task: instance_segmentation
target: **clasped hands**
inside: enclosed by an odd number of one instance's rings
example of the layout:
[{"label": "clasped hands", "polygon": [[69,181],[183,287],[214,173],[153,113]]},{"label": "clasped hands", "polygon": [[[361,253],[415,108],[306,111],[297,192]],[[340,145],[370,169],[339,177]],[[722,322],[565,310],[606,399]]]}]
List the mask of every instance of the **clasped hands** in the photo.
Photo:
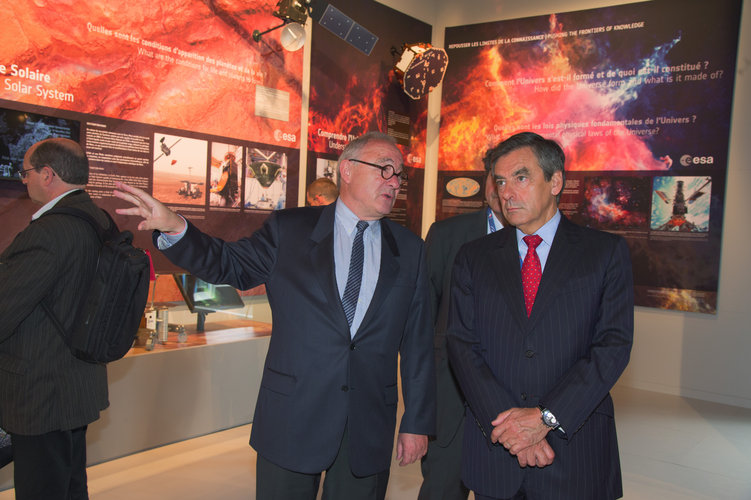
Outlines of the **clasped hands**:
[{"label": "clasped hands", "polygon": [[540,410],[536,408],[512,408],[499,414],[496,419],[491,422],[494,427],[491,433],[491,442],[500,444],[516,457],[521,467],[533,466],[542,467],[552,464],[555,454],[545,437],[550,428],[542,422]]}]

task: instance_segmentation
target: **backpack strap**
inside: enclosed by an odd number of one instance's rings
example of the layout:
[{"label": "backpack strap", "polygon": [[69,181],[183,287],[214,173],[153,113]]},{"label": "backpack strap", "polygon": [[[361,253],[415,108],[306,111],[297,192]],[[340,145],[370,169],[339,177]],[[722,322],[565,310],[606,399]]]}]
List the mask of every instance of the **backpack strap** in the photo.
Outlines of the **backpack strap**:
[{"label": "backpack strap", "polygon": [[109,221],[109,227],[105,229],[100,225],[92,215],[85,211],[76,208],[63,206],[65,207],[54,207],[43,214],[42,216],[58,214],[69,215],[77,217],[89,223],[95,230],[100,242],[104,242],[108,234],[110,234],[113,230],[116,230],[115,222],[107,211],[103,210],[102,211],[106,216]]},{"label": "backpack strap", "polygon": [[64,342],[68,347],[74,356],[78,357],[78,350],[73,347],[72,343],[71,336],[65,329],[52,309],[49,299],[46,296],[40,303],[42,307],[49,317],[53,323]]},{"label": "backpack strap", "polygon": [[68,334],[52,309],[48,299],[46,296],[40,303],[42,307],[52,321],[59,333],[62,338],[68,347],[72,350],[71,342]]}]

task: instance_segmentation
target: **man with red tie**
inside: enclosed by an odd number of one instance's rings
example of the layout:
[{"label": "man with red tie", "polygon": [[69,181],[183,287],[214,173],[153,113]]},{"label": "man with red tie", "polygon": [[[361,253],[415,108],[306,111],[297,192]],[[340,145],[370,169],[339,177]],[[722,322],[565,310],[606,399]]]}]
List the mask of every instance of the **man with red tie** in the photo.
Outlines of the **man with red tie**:
[{"label": "man with red tie", "polygon": [[451,364],[469,407],[465,424],[462,479],[478,499],[536,499],[598,500],[622,497],[621,477],[612,401],[609,392],[628,363],[633,335],[633,284],[628,247],[621,237],[575,225],[560,214],[557,204],[565,183],[564,154],[559,145],[529,131],[511,136],[488,152],[503,213],[510,226],[492,235],[465,245],[459,252],[453,269],[448,332],[448,348]]}]

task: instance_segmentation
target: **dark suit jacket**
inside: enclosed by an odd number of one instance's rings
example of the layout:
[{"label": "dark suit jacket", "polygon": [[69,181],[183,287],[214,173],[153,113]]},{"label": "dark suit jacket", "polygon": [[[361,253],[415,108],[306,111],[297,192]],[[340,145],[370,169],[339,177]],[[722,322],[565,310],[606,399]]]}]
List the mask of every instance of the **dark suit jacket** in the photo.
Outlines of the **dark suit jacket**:
[{"label": "dark suit jacket", "polygon": [[[526,316],[521,283],[520,260],[514,228],[508,228],[468,244],[459,251],[453,273],[448,348],[453,368],[471,409],[465,423],[463,479],[471,489],[483,495],[504,498],[513,496],[523,480],[534,481],[548,493],[544,498],[616,498],[622,494],[620,469],[612,402],[609,391],[628,363],[633,335],[633,290],[631,266],[626,242],[618,236],[580,227],[562,217],[545,267],[531,316]],[[550,432],[546,437],[556,454],[553,464],[543,469],[519,467],[517,460],[502,447],[490,444],[491,422],[499,413],[513,407],[534,407],[540,404],[549,408],[557,417],[566,433]]]},{"label": "dark suit jacket", "polygon": [[427,266],[430,284],[430,295],[434,325],[434,332],[437,390],[437,425],[436,444],[446,447],[451,441],[463,420],[464,410],[464,400],[449,367],[446,345],[446,334],[448,319],[451,278],[451,271],[457,253],[460,247],[468,242],[486,235],[487,231],[487,209],[455,216],[433,223],[426,237],[426,246]]},{"label": "dark suit jacket", "polygon": [[[85,288],[92,278],[99,250],[98,238],[89,223],[75,217],[64,215],[46,215],[33,222],[17,236],[0,257],[0,390],[0,426],[12,434],[37,435],[56,430],[70,430],[86,425],[98,419],[100,411],[108,406],[106,367],[81,361],[74,357],[40,303],[47,299],[66,329],[71,328]],[[77,191],[61,199],[56,206],[71,206],[90,213],[104,224],[108,223],[106,217],[84,191]]]},{"label": "dark suit jacket", "polygon": [[327,468],[335,459],[346,424],[349,430],[351,469],[357,475],[370,475],[390,468],[398,398],[397,369],[399,354],[405,409],[399,431],[417,434],[433,434],[435,425],[435,392],[432,335],[422,240],[402,227],[386,219],[381,221],[382,241],[380,272],[373,299],[356,335],[351,339],[335,278],[334,259],[334,221],[336,204],[323,207],[296,208],[272,213],[262,228],[249,237],[230,244],[203,234],[190,224],[185,237],[164,252],[172,261],[205,280],[245,289],[265,283],[272,314],[273,327],[253,423],[250,444],[266,459],[289,470],[315,474]]}]

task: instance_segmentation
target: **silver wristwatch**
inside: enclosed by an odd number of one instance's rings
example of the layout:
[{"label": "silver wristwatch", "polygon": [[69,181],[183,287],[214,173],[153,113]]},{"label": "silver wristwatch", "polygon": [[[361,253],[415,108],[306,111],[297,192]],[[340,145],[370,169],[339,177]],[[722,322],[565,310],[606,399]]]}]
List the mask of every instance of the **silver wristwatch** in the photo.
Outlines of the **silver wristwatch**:
[{"label": "silver wristwatch", "polygon": [[548,427],[552,429],[557,429],[560,425],[557,419],[551,411],[546,408],[539,406],[538,408],[540,409],[542,422]]}]

